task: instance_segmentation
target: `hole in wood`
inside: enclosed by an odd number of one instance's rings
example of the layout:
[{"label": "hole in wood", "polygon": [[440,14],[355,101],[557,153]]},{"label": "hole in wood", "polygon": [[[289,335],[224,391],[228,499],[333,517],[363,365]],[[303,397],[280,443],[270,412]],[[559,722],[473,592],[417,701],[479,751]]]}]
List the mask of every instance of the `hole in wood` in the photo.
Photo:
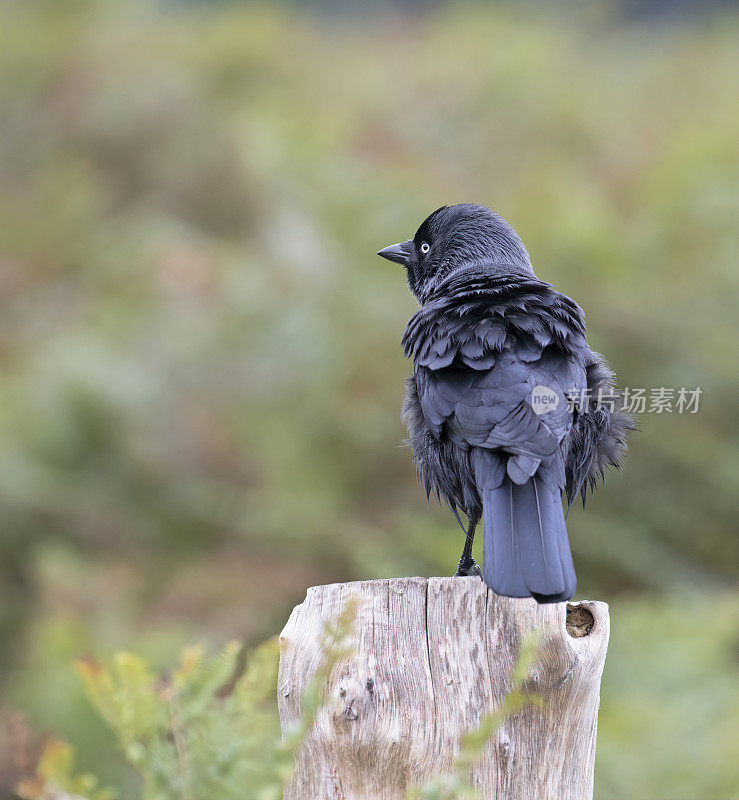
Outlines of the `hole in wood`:
[{"label": "hole in wood", "polygon": [[595,620],[593,614],[585,606],[568,604],[566,615],[566,629],[568,634],[575,639],[589,635],[595,624]]}]

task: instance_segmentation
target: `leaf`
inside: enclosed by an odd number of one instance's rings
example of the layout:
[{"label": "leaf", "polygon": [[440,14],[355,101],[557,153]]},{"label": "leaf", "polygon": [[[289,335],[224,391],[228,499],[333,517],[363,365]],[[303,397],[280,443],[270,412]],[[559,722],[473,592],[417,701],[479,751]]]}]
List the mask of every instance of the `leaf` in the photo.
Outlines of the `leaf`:
[{"label": "leaf", "polygon": [[99,789],[97,778],[87,773],[75,775],[73,771],[75,754],[71,745],[58,739],[50,739],[45,745],[38,763],[34,778],[21,782],[16,788],[17,794],[26,800],[54,800],[63,797],[67,800],[114,800],[116,793],[112,788]]}]

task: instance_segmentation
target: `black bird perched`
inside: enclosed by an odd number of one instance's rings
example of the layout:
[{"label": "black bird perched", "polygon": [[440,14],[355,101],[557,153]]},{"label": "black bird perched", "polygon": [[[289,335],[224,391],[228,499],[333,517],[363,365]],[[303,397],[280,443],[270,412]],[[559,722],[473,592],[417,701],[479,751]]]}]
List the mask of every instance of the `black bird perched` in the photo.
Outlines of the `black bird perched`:
[{"label": "black bird perched", "polygon": [[466,540],[456,575],[481,574],[471,555],[475,529],[482,516],[484,528],[483,580],[495,593],[515,597],[533,596],[541,603],[570,599],[577,588],[561,496],[565,490],[570,504],[581,493],[583,503],[608,464],[618,466],[632,425],[630,416],[617,407],[614,376],[601,355],[590,350],[586,342],[583,312],[575,302],[535,276],[527,250],[510,224],[483,205],[462,204],[438,209],[423,222],[412,240],[384,248],[377,254],[406,267],[409,288],[421,305],[406,327],[402,342],[406,356],[413,358],[414,373],[408,378],[403,413],[420,481],[427,491],[468,517]]}]

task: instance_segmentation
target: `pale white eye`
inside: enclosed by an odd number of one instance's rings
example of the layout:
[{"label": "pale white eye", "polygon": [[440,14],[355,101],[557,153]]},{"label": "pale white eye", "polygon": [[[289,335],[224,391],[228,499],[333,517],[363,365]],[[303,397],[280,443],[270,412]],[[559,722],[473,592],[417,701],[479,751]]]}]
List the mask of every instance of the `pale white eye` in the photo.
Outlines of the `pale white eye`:
[{"label": "pale white eye", "polygon": [[426,242],[422,242],[420,247],[420,251],[424,254],[428,253],[430,249],[430,245]]}]

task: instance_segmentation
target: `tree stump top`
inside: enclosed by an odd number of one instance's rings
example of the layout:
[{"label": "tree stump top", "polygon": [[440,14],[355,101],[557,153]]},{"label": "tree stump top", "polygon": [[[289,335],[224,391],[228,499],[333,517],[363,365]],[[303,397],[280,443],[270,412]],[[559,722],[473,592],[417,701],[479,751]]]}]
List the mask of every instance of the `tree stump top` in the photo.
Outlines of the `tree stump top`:
[{"label": "tree stump top", "polygon": [[282,651],[278,687],[279,710],[283,726],[299,719],[301,697],[321,661],[320,638],[325,625],[335,620],[350,597],[358,600],[352,655],[334,667],[326,688],[326,702],[298,755],[295,774],[284,798],[402,799],[407,789],[451,768],[463,734],[478,727],[483,716],[496,709],[511,688],[511,677],[523,638],[537,630],[541,638],[537,658],[525,690],[543,698],[542,705],[526,707],[505,721],[490,740],[479,763],[471,769],[470,779],[486,799],[576,800],[591,798],[599,688],[609,635],[609,617],[606,603],[587,601],[539,605],[533,599],[500,597],[489,590],[478,577],[428,578],[413,577],[315,586],[293,611],[281,635]]}]

